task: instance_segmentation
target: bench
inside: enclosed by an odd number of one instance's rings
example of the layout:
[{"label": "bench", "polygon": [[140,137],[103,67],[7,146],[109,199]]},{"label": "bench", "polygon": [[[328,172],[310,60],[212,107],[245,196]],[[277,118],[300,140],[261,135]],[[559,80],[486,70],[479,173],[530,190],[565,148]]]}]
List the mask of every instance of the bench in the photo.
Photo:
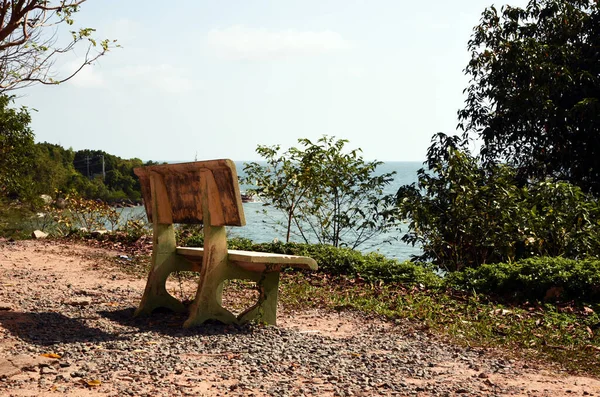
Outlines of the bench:
[{"label": "bench", "polygon": [[[147,216],[153,227],[152,263],[144,293],[135,315],[149,314],[156,308],[166,308],[179,312],[190,311],[184,327],[199,325],[209,320],[215,320],[228,324],[240,324],[254,320],[275,325],[280,271],[286,267],[316,270],[317,265],[314,259],[308,257],[234,250],[227,250],[226,226],[245,226],[245,220],[236,170],[233,161],[222,159],[187,163],[158,165],[135,168],[134,172],[139,178]],[[257,283],[259,293],[258,302],[237,316],[222,306],[223,282],[235,279],[250,280]],[[166,280],[173,271],[191,271],[200,273],[195,299],[188,310],[180,300],[172,296],[166,289]],[[204,248],[195,248],[177,246],[174,224],[203,224]]]}]

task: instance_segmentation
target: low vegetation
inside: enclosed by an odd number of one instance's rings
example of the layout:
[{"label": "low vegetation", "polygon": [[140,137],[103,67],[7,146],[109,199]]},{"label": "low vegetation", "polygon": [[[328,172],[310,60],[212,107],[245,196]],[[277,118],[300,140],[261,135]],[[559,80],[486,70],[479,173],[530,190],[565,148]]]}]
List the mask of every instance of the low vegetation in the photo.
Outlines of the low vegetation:
[{"label": "low vegetation", "polygon": [[[571,371],[600,375],[600,297],[599,293],[600,261],[545,257],[531,258],[514,263],[488,264],[442,275],[431,266],[408,261],[402,262],[385,258],[378,254],[363,254],[353,250],[328,246],[291,243],[270,243],[256,244],[246,239],[229,239],[229,248],[304,255],[308,255],[316,259],[320,267],[318,273],[290,271],[283,275],[281,301],[289,307],[323,307],[333,310],[357,310],[367,314],[383,316],[391,320],[409,319],[418,323],[422,332],[436,331],[458,343],[489,348],[501,348],[517,357],[544,361],[561,365]],[[180,235],[186,245],[202,245],[202,235],[187,232]]]}]

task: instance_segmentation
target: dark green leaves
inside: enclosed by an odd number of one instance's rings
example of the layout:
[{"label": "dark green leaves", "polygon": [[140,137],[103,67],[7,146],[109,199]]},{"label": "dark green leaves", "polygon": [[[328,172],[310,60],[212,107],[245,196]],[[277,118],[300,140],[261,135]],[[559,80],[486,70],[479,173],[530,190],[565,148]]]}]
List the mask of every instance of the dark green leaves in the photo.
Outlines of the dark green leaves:
[{"label": "dark green leaves", "polygon": [[569,181],[587,191],[600,193],[600,68],[600,14],[597,1],[581,0],[542,0],[531,2],[524,8],[505,6],[499,11],[492,7],[483,12],[480,24],[475,29],[468,46],[472,56],[464,72],[471,77],[464,108],[459,113],[460,126],[467,133],[473,133],[482,139],[484,143],[481,153],[485,161],[492,163],[505,162],[518,168],[518,176],[523,180],[553,178]]},{"label": "dark green leaves", "polygon": [[402,241],[423,247],[423,255],[417,259],[431,262],[450,271],[459,270],[465,267],[477,267],[485,263],[508,262],[534,256],[562,256],[576,259],[600,255],[600,205],[594,197],[584,194],[580,188],[565,182],[556,182],[543,180],[526,185],[520,183],[515,170],[507,165],[489,165],[485,168],[465,150],[466,143],[458,138],[437,134],[429,151],[428,168],[420,170],[417,184],[401,187],[397,194],[398,216],[409,221],[409,229]]}]

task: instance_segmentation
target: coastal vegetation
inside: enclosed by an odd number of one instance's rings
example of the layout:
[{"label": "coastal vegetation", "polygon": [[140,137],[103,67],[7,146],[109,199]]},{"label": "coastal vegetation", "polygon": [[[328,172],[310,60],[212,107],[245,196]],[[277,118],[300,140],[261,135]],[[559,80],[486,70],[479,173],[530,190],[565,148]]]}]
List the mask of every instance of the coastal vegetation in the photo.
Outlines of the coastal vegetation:
[{"label": "coastal vegetation", "polygon": [[[600,74],[598,58],[600,43],[600,14],[597,2],[580,0],[531,0],[526,7],[487,8],[468,45],[473,57],[464,71],[470,78],[465,108],[458,113],[462,136],[435,134],[416,183],[401,187],[394,197],[382,193],[394,174],[375,174],[379,162],[364,162],[359,149],[344,151],[346,140],[325,136],[316,142],[300,138],[300,147],[281,151],[280,146],[259,146],[257,151],[268,164],[247,163],[245,180],[266,203],[284,214],[285,243],[257,243],[242,239],[229,239],[230,248],[312,256],[320,265],[318,274],[285,274],[282,298],[288,305],[298,301],[336,310],[353,309],[374,313],[395,320],[407,318],[422,322],[424,332],[433,329],[464,343],[485,346],[519,347],[526,356],[555,360],[570,368],[600,375],[600,206],[599,201]],[[145,164],[139,159],[124,160],[101,151],[76,151],[48,143],[35,143],[27,108],[13,108],[10,96],[0,96],[0,229],[14,216],[21,217],[43,210],[37,222],[53,235],[82,237],[109,244],[117,240],[136,243],[149,232],[139,222],[116,226],[117,233],[96,233],[100,226],[117,221],[112,208],[102,202],[140,201],[139,185],[131,169]],[[394,227],[406,227],[403,241],[422,248],[422,253],[410,261],[400,262],[375,253],[363,254],[353,249],[365,245],[374,234],[384,233]],[[178,229],[181,242],[191,246],[203,244],[201,229]],[[483,143],[479,154],[468,150],[474,138]],[[41,204],[40,194],[51,194],[54,203]],[[149,262],[144,253],[136,261],[140,268]],[[295,232],[305,243],[288,242]]]},{"label": "coastal vegetation", "polygon": [[376,168],[383,163],[377,161],[367,162],[362,158],[360,149],[344,151],[347,140],[324,136],[315,142],[305,139],[299,139],[300,147],[293,147],[282,153],[280,146],[259,146],[256,151],[266,161],[265,165],[254,162],[246,164],[244,168],[246,175],[243,182],[254,187],[250,191],[258,196],[265,204],[283,212],[285,218],[286,242],[290,241],[291,234],[295,233],[305,242],[316,242],[333,246],[355,248],[368,243],[374,236],[389,231],[393,224],[386,215],[392,203],[392,195],[383,195],[384,187],[392,181],[395,173],[376,173]]},{"label": "coastal vegetation", "polygon": [[522,182],[547,178],[569,182],[579,187],[585,192],[600,193],[600,146],[597,141],[600,134],[600,67],[598,49],[600,45],[600,3],[592,0],[532,0],[524,7],[504,6],[499,10],[492,6],[485,10],[468,43],[471,59],[464,71],[471,81],[465,90],[467,96],[464,109],[458,112],[459,124],[464,132],[482,140],[481,159],[486,163],[503,163],[513,166]]},{"label": "coastal vegetation", "polygon": [[[144,165],[141,159],[123,159],[99,150],[80,150],[66,149],[57,144],[45,143],[35,143],[34,134],[29,125],[31,121],[29,111],[26,107],[13,108],[13,97],[0,96],[0,179],[0,197],[15,199],[35,204],[41,194],[54,196],[68,193],[73,191],[85,198],[114,202],[124,201],[139,202],[141,198],[139,183],[133,172],[133,168]],[[147,161],[146,165],[155,164]]]}]

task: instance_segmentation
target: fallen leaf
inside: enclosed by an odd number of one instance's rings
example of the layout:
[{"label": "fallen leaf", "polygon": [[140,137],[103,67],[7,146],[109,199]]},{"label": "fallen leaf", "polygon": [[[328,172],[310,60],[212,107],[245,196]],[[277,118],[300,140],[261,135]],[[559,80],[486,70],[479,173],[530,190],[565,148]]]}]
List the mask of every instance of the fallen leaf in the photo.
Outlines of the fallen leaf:
[{"label": "fallen leaf", "polygon": [[586,330],[588,333],[591,339],[592,338],[593,338],[594,335],[593,332],[589,326],[586,326]]},{"label": "fallen leaf", "polygon": [[44,357],[51,358],[60,359],[61,357],[60,355],[53,353],[44,353],[40,355]]},{"label": "fallen leaf", "polygon": [[101,381],[99,380],[90,380],[85,383],[90,387],[97,387],[101,385]]},{"label": "fallen leaf", "polygon": [[584,316],[585,315],[591,315],[595,313],[594,310],[588,307],[584,306],[583,309]]},{"label": "fallen leaf", "polygon": [[505,316],[503,315],[511,314],[512,312],[511,310],[503,309],[495,309],[490,312],[490,315],[500,315]]}]

